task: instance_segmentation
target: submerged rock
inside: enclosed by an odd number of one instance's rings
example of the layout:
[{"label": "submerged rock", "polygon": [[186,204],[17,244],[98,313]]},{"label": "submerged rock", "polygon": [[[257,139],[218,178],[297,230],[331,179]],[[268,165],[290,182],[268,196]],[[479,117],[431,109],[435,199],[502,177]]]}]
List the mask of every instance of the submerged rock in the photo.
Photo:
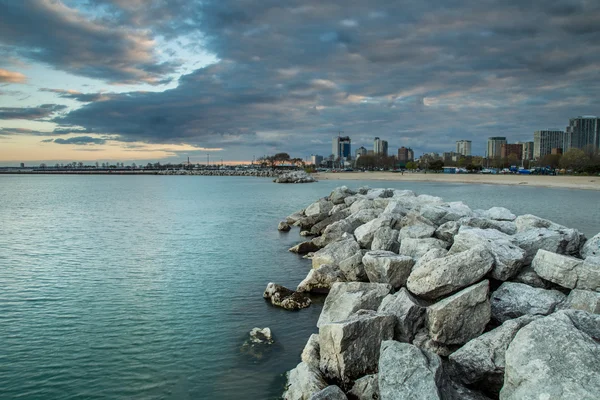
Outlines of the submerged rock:
[{"label": "submerged rock", "polygon": [[258,359],[262,359],[265,355],[270,346],[274,341],[270,328],[266,327],[267,328],[253,328],[249,333],[249,337],[244,343],[241,348],[242,353],[248,354],[254,358]]},{"label": "submerged rock", "polygon": [[308,307],[310,306],[311,302],[310,298],[277,284],[270,282],[262,295],[265,299],[270,300],[271,304],[281,307],[288,310],[296,310]]}]

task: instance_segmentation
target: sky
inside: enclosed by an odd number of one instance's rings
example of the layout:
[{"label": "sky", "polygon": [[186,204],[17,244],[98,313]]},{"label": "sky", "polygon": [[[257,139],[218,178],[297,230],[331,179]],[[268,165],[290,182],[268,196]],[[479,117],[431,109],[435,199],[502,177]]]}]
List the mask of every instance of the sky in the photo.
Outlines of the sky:
[{"label": "sky", "polygon": [[484,155],[487,137],[506,136],[509,142],[532,141],[535,129],[565,129],[571,117],[600,114],[600,2],[596,0],[407,0],[403,1],[381,0],[284,0],[0,0],[0,165],[10,165],[82,161],[167,162],[218,160],[241,162],[283,151],[301,159],[313,154],[330,155],[332,138],[340,132],[352,139],[353,151],[361,145],[371,149],[375,135],[388,141],[391,153],[401,146],[412,147],[417,157],[426,152],[455,151],[455,140],[473,140],[473,154]]}]

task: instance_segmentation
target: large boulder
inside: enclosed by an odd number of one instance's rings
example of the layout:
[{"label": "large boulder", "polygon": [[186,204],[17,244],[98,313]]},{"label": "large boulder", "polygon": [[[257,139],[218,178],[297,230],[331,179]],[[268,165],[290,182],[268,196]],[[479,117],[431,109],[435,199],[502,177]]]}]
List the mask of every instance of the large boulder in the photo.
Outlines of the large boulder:
[{"label": "large boulder", "polygon": [[582,310],[594,314],[600,314],[600,292],[585,290],[573,289],[569,294],[567,298],[564,303],[560,305],[561,308],[566,309]]},{"label": "large boulder", "polygon": [[270,282],[267,286],[263,294],[265,299],[270,301],[273,305],[281,307],[288,310],[299,310],[310,306],[311,302],[311,299],[302,294],[291,290],[280,285]]},{"label": "large boulder", "polygon": [[535,399],[597,399],[600,392],[600,338],[594,333],[600,333],[600,316],[580,311],[560,311],[551,315],[534,321],[524,327],[517,333],[506,351],[504,385],[500,393],[500,400]]},{"label": "large boulder", "polygon": [[299,243],[299,244],[289,249],[288,251],[299,254],[306,254],[317,251],[321,248],[320,247],[311,241],[307,241],[305,242]]},{"label": "large boulder", "polygon": [[288,379],[285,391],[282,397],[285,400],[309,400],[311,396],[328,386],[326,381],[320,370],[316,367],[301,362],[293,369],[286,374]]},{"label": "large boulder", "polygon": [[319,330],[320,356],[320,369],[327,378],[341,382],[346,385],[357,378],[377,371],[377,364],[382,341],[392,339],[394,330],[394,318],[389,315],[379,315],[375,311],[365,310],[360,310],[345,320],[331,323],[321,324]]},{"label": "large boulder", "polygon": [[329,197],[329,200],[335,205],[344,204],[344,201],[347,197],[355,195],[356,193],[345,186],[341,186],[334,189],[331,193]]},{"label": "large boulder", "polygon": [[408,238],[417,239],[429,238],[432,237],[436,230],[434,226],[422,223],[418,224],[410,225],[402,227],[399,233],[399,237],[400,241]]},{"label": "large boulder", "polygon": [[382,343],[379,364],[379,371],[378,375],[380,396],[381,400],[429,400],[442,399],[439,388],[443,383],[443,368],[439,356],[410,344],[393,341],[386,341]]},{"label": "large boulder", "polygon": [[301,358],[302,362],[314,367],[318,368],[320,363],[320,355],[319,334],[312,334],[309,338],[301,354]]},{"label": "large boulder", "polygon": [[352,214],[356,213],[361,210],[372,209],[373,209],[377,208],[373,200],[368,199],[364,198],[360,198],[355,201],[349,206]]},{"label": "large boulder", "polygon": [[380,216],[380,210],[375,208],[366,208],[353,213],[346,218],[347,220],[357,227],[366,223]]},{"label": "large boulder", "polygon": [[313,243],[321,247],[325,247],[327,245],[336,241],[342,240],[346,235],[352,234],[358,225],[353,223],[347,219],[343,219],[338,221],[334,222],[326,227],[322,233],[320,237],[313,239]]},{"label": "large boulder", "polygon": [[344,260],[339,263],[339,267],[342,272],[346,278],[347,281],[355,281],[364,282],[368,281],[368,280],[362,260],[363,257],[367,250],[361,250],[356,253],[350,257]]},{"label": "large boulder", "polygon": [[456,345],[465,343],[481,334],[485,328],[490,319],[491,314],[490,305],[488,298],[489,282],[486,280],[463,290],[428,307],[426,312],[427,326],[431,339],[437,342],[447,345]]},{"label": "large boulder", "polygon": [[375,234],[380,228],[385,227],[391,228],[395,221],[393,218],[379,217],[362,225],[355,229],[354,234],[358,243],[359,243],[362,248],[370,249]]},{"label": "large boulder", "polygon": [[398,288],[405,285],[408,277],[415,262],[411,257],[401,255],[388,251],[376,250],[378,251],[370,251],[365,254],[362,261],[367,275],[370,282],[379,283],[385,283],[389,284],[394,288]]},{"label": "large boulder", "polygon": [[370,374],[372,375],[367,375],[356,380],[352,388],[348,393],[353,399],[362,400],[380,400],[378,380],[378,374]]},{"label": "large boulder", "polygon": [[600,256],[600,233],[599,233],[587,241],[583,246],[581,250],[581,255],[583,258],[587,258],[589,256]]},{"label": "large boulder", "polygon": [[448,247],[447,243],[441,240],[435,238],[415,239],[405,238],[407,239],[402,240],[400,246],[399,254],[406,255],[418,259],[430,250],[435,248],[444,249]]},{"label": "large boulder", "polygon": [[437,258],[425,263],[421,264],[411,272],[406,284],[408,289],[414,294],[426,299],[432,300],[451,293],[466,287],[482,279],[492,268],[494,261],[493,257],[489,251],[482,245],[478,245],[468,250],[454,254],[450,254],[442,258]]},{"label": "large boulder", "polygon": [[543,250],[539,250],[532,262],[532,266],[537,274],[542,278],[566,288],[572,289],[576,288],[580,289],[600,291],[600,257],[589,257],[583,260],[572,257],[557,254]]},{"label": "large boulder", "polygon": [[548,283],[541,278],[534,270],[530,265],[521,269],[519,273],[511,279],[512,281],[529,285],[530,286],[543,289],[548,288]]},{"label": "large boulder", "polygon": [[503,385],[505,364],[505,352],[511,342],[518,331],[535,319],[542,317],[525,316],[507,321],[497,328],[469,341],[465,345],[449,356],[452,374],[454,378],[467,385],[475,385],[482,388],[487,392],[497,395]]},{"label": "large boulder", "polygon": [[321,199],[316,202],[311,204],[305,209],[304,214],[308,217],[315,215],[323,214],[327,214],[332,209],[334,205],[332,202],[325,199]]},{"label": "large boulder", "polygon": [[568,232],[563,232],[552,230],[545,228],[534,228],[517,233],[513,237],[516,245],[524,249],[527,253],[525,261],[526,265],[530,263],[540,249],[546,250],[553,253],[564,254],[569,254],[576,255],[579,247],[579,237],[573,229]]},{"label": "large boulder", "polygon": [[327,323],[341,321],[346,319],[359,310],[377,310],[383,299],[391,290],[391,286],[387,284],[356,282],[350,282],[344,283],[338,282],[333,284],[329,294],[326,299],[318,321],[317,326],[319,327]]},{"label": "large boulder", "polygon": [[424,205],[419,211],[422,216],[428,219],[438,226],[449,221],[456,221],[466,217],[471,217],[474,215],[472,210],[468,206],[461,202],[453,202],[449,203]]},{"label": "large boulder", "polygon": [[386,296],[382,301],[377,311],[380,314],[388,314],[393,315],[395,319],[394,340],[411,343],[419,329],[424,326],[426,309],[424,304],[416,298],[411,295],[406,288],[402,288],[397,292]]},{"label": "large boulder", "polygon": [[335,385],[331,385],[312,395],[310,400],[347,400],[347,397],[343,391],[339,387]]},{"label": "large boulder", "polygon": [[338,267],[330,266],[332,265],[323,264],[319,268],[310,270],[307,276],[297,287],[297,292],[328,293],[333,283],[338,282],[344,282],[346,279],[344,275]]},{"label": "large boulder", "polygon": [[565,300],[566,296],[562,293],[556,290],[549,290],[531,287],[525,284],[513,282],[505,282],[491,295],[491,305],[492,315],[495,320],[501,323],[511,319],[520,317],[526,315],[547,315],[553,312],[560,303]]},{"label": "large boulder", "polygon": [[280,221],[278,225],[278,230],[284,232],[290,231],[291,228],[287,221]]},{"label": "large boulder", "polygon": [[515,223],[511,221],[499,221],[485,218],[477,217],[467,217],[459,220],[458,223],[462,226],[484,229],[494,229],[506,234],[511,235],[517,233],[517,229]]},{"label": "large boulder", "polygon": [[504,281],[510,278],[519,272],[525,261],[526,255],[525,251],[513,243],[512,237],[496,230],[492,229],[466,228],[461,226],[458,234],[454,238],[454,242],[450,250],[449,254],[457,253],[466,251],[480,245],[490,252],[494,260],[493,267],[490,272],[490,276],[495,279]]},{"label": "large boulder", "polygon": [[349,209],[344,209],[328,216],[322,220],[313,225],[310,230],[311,234],[316,235],[322,234],[326,228],[335,222],[342,220],[348,217],[351,214]]},{"label": "large boulder", "polygon": [[322,249],[318,251],[313,255],[312,262],[312,267],[315,269],[324,264],[334,265],[339,265],[340,262],[352,256],[360,251],[360,246],[354,239],[350,238],[348,239],[342,240],[330,243]]},{"label": "large boulder", "polygon": [[375,232],[371,246],[371,250],[379,250],[390,251],[396,253],[398,253],[400,245],[398,238],[399,232],[396,230],[389,227],[381,227]]},{"label": "large boulder", "polygon": [[511,211],[503,207],[493,207],[485,211],[483,211],[482,216],[486,218],[501,221],[513,221],[517,218]]},{"label": "large boulder", "polygon": [[460,223],[456,221],[448,221],[437,228],[434,233],[435,237],[439,239],[449,243],[453,243],[454,237],[458,232],[460,227]]}]

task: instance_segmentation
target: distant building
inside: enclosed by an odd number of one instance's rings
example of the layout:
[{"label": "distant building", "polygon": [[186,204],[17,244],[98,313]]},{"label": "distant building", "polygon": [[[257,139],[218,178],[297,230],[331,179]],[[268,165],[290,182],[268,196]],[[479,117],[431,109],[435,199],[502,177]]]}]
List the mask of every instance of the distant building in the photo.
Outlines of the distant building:
[{"label": "distant building", "polygon": [[461,140],[456,142],[456,153],[457,153],[464,156],[470,156],[471,154],[471,148],[472,142],[469,140]]},{"label": "distant building", "polygon": [[600,148],[600,118],[595,116],[581,116],[569,119],[569,125],[566,129],[563,147],[564,151],[567,151],[572,148],[577,148],[582,149],[590,147],[596,149]]},{"label": "distant building", "polygon": [[507,143],[501,145],[501,158],[507,158],[512,154],[516,155],[518,160],[522,160],[523,156],[522,157],[523,151],[523,145],[521,144],[505,144]]},{"label": "distant building", "polygon": [[551,154],[552,148],[563,148],[564,140],[565,135],[563,131],[555,130],[541,130],[534,132],[534,153],[533,155],[534,159],[538,159],[547,155]]},{"label": "distant building", "polygon": [[374,145],[373,148],[374,154],[379,155],[387,156],[388,154],[388,142],[384,140],[382,140],[378,137],[375,137],[374,141]]},{"label": "distant building", "polygon": [[346,159],[351,157],[351,140],[348,136],[344,137],[338,136],[333,138],[332,149],[332,153],[334,157],[334,160],[341,159]]},{"label": "distant building", "polygon": [[311,155],[311,163],[317,166],[321,165],[323,161],[323,156],[317,155]]},{"label": "distant building", "polygon": [[25,167],[25,164],[24,163],[20,163],[20,167],[23,168]]},{"label": "distant building", "polygon": [[551,155],[562,155],[563,153],[563,149],[561,148],[553,148],[551,151]]},{"label": "distant building", "polygon": [[534,152],[533,153],[534,146],[534,142],[518,142],[516,143],[522,146],[522,160],[533,160],[533,156]]},{"label": "distant building", "polygon": [[359,158],[358,157],[367,155],[367,149],[364,147],[362,146],[358,148],[355,153],[355,158]]},{"label": "distant building", "polygon": [[444,162],[457,162],[460,157],[462,155],[456,152],[445,152],[442,154],[442,158]]},{"label": "distant building", "polygon": [[498,158],[501,157],[501,149],[502,145],[507,143],[506,137],[489,137],[487,144],[487,150],[486,154],[488,159]]},{"label": "distant building", "polygon": [[414,152],[411,148],[407,148],[403,146],[402,147],[398,149],[398,162],[401,164],[406,164],[406,163],[414,161]]},{"label": "distant building", "polygon": [[367,150],[367,155],[371,155],[369,156],[375,155],[375,154],[374,150]]}]

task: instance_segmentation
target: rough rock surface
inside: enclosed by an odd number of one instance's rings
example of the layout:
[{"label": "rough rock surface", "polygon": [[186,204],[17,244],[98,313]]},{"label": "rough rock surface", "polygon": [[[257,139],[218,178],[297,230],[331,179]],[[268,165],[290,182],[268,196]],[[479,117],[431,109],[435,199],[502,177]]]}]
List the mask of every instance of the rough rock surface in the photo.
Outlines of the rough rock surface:
[{"label": "rough rock surface", "polygon": [[344,201],[347,197],[355,195],[356,193],[345,186],[341,186],[334,189],[331,193],[329,197],[330,201],[335,205],[344,204]]},{"label": "rough rock surface", "polygon": [[314,394],[310,398],[310,400],[348,400],[345,394],[338,386],[332,385]]},{"label": "rough rock surface", "polygon": [[400,247],[399,254],[406,255],[417,259],[421,257],[430,250],[436,248],[442,249],[446,249],[448,245],[447,243],[441,240],[434,238],[416,239],[412,239],[408,238],[401,241]]},{"label": "rough rock surface", "polygon": [[304,214],[309,217],[315,215],[317,215],[330,212],[334,205],[333,203],[325,199],[321,199],[316,202],[311,204],[305,209]]},{"label": "rough rock surface", "polygon": [[367,250],[359,251],[350,257],[340,262],[339,265],[340,269],[345,276],[348,281],[357,281],[359,282],[368,281],[368,279],[362,261],[363,257]]},{"label": "rough rock surface", "polygon": [[527,266],[523,268],[516,276],[512,278],[512,281],[529,285],[530,286],[538,288],[544,288],[544,289],[548,287],[547,283],[537,274],[531,266]]},{"label": "rough rock surface", "polygon": [[297,287],[297,292],[328,293],[333,283],[346,281],[345,277],[339,268],[325,264],[318,267],[320,268],[310,270],[307,276]]},{"label": "rough rock surface", "polygon": [[465,343],[481,334],[485,328],[490,319],[491,314],[490,305],[488,298],[489,282],[486,280],[463,290],[428,307],[426,312],[429,335],[434,341],[448,345],[459,344]]},{"label": "rough rock surface", "polygon": [[301,357],[302,362],[314,367],[319,367],[320,360],[320,356],[319,335],[317,334],[312,334],[309,338],[302,352]]},{"label": "rough rock surface", "polygon": [[600,333],[600,316],[580,311],[560,311],[551,315],[532,322],[517,333],[506,352],[506,360],[504,385],[500,393],[500,400],[522,399],[597,399],[600,392],[600,345],[599,338],[589,334],[595,332]]},{"label": "rough rock surface", "polygon": [[569,229],[553,230],[545,228],[532,228],[518,233],[513,236],[516,244],[528,253],[524,264],[529,264],[535,256],[537,252],[541,249],[560,254],[571,255],[578,255],[581,242],[581,238],[579,232],[573,229]]},{"label": "rough rock surface", "polygon": [[400,245],[399,240],[398,242],[399,233],[398,231],[389,227],[381,227],[374,233],[373,238],[371,245],[371,250],[383,250],[398,253]]},{"label": "rough rock surface", "polygon": [[386,296],[383,300],[377,311],[380,314],[388,314],[393,315],[395,319],[394,340],[411,343],[415,336],[418,330],[424,326],[425,314],[425,305],[411,295],[405,288],[401,288],[398,292]]},{"label": "rough rock surface", "polygon": [[513,282],[505,282],[491,295],[491,305],[492,315],[495,320],[501,323],[510,319],[517,318],[526,315],[547,315],[553,312],[558,304],[565,300],[566,296],[562,293],[556,290],[549,290],[531,287],[525,284]]},{"label": "rough rock surface", "polygon": [[430,250],[417,260],[417,261],[413,267],[413,271],[414,270],[418,268],[421,268],[422,265],[427,263],[435,259],[446,257],[448,253],[448,250],[444,249],[436,248]]},{"label": "rough rock surface", "polygon": [[360,247],[354,239],[350,238],[351,239],[342,240],[328,244],[328,245],[314,254],[312,260],[312,267],[315,269],[324,264],[334,265],[339,265],[340,262],[352,256],[360,251]]},{"label": "rough rock surface", "polygon": [[290,230],[291,228],[289,224],[285,221],[280,221],[278,225],[278,230],[281,231],[286,232]]},{"label": "rough rock surface", "polygon": [[300,243],[299,244],[289,249],[288,251],[293,252],[299,254],[305,254],[318,251],[320,247],[316,245],[311,241],[308,241]]},{"label": "rough rock surface", "polygon": [[434,233],[435,237],[439,239],[449,243],[453,243],[454,237],[459,231],[460,225],[457,221],[450,221],[441,225],[436,229]]},{"label": "rough rock surface", "polygon": [[380,228],[385,227],[391,228],[395,221],[393,218],[382,217],[378,217],[362,225],[355,229],[354,234],[358,243],[359,243],[362,248],[370,249],[375,234]]},{"label": "rough rock surface", "polygon": [[600,292],[585,290],[573,289],[569,294],[567,298],[564,303],[560,305],[561,308],[566,309],[582,310],[594,314],[600,314]]},{"label": "rough rock surface", "polygon": [[311,396],[328,386],[320,370],[301,361],[295,368],[288,372],[288,380],[285,391],[282,397],[285,400],[309,400]]},{"label": "rough rock surface", "polygon": [[442,383],[442,364],[439,356],[410,344],[393,341],[384,341],[381,348],[378,379],[381,400],[433,400],[442,398],[438,388]]},{"label": "rough rock surface", "polygon": [[341,321],[346,319],[359,310],[377,310],[383,299],[391,290],[391,286],[387,284],[374,283],[352,282],[341,283],[339,282],[333,284],[329,294],[326,299],[318,321],[316,326],[320,327],[324,324],[332,322]]},{"label": "rough rock surface", "polygon": [[394,288],[398,288],[405,285],[408,277],[415,262],[411,257],[396,254],[390,251],[370,251],[365,254],[362,260],[365,270],[370,282],[377,283],[385,283],[389,284]]},{"label": "rough rock surface", "polygon": [[587,258],[589,256],[600,256],[600,233],[599,233],[587,241],[583,246],[581,250],[581,255],[583,258]]},{"label": "rough rock surface", "polygon": [[555,283],[566,288],[574,288],[600,291],[600,257],[589,256],[584,260],[558,254],[543,250],[539,250],[532,262],[532,266],[537,274],[544,279]]},{"label": "rough rock surface", "polygon": [[276,183],[311,183],[317,181],[311,176],[303,171],[292,171],[294,172],[284,173],[278,176],[274,181]]},{"label": "rough rock surface", "polygon": [[250,356],[257,359],[262,359],[265,355],[270,349],[270,345],[274,343],[274,340],[270,328],[266,327],[261,329],[256,327],[251,330],[248,338],[241,347],[241,352]]},{"label": "rough rock surface", "polygon": [[380,349],[382,341],[392,339],[394,330],[394,318],[389,315],[379,315],[375,311],[365,310],[360,310],[344,321],[321,324],[319,330],[320,356],[320,368],[326,378],[333,379],[346,384],[364,375],[376,372]]},{"label": "rough rock surface", "polygon": [[407,283],[407,288],[414,294],[423,298],[432,300],[456,291],[468,286],[478,281],[486,275],[492,268],[494,260],[490,252],[482,245],[477,245],[464,252],[449,255],[443,258],[434,259],[426,263],[420,264],[419,267],[414,269],[408,278]]},{"label": "rough rock surface", "polygon": [[356,380],[353,387],[348,393],[353,399],[362,400],[376,400],[380,399],[379,393],[378,378],[378,374],[373,374],[371,375],[367,375],[363,377]]},{"label": "rough rock surface", "polygon": [[513,221],[517,218],[511,211],[505,208],[501,207],[493,207],[483,212],[483,217],[486,218],[501,221]]},{"label": "rough rock surface", "polygon": [[499,221],[485,218],[475,217],[469,217],[467,218],[461,218],[458,222],[461,226],[477,228],[484,229],[493,229],[509,235],[514,235],[517,231],[516,224],[511,221]]},{"label": "rough rock surface", "polygon": [[308,307],[310,306],[311,302],[310,298],[277,284],[271,282],[267,286],[263,295],[264,299],[270,300],[271,304],[281,307],[288,310],[296,310]]},{"label": "rough rock surface", "polygon": [[415,224],[413,225],[405,226],[400,230],[399,235],[400,240],[409,238],[418,239],[429,238],[433,236],[437,229],[434,226],[425,224]]}]

